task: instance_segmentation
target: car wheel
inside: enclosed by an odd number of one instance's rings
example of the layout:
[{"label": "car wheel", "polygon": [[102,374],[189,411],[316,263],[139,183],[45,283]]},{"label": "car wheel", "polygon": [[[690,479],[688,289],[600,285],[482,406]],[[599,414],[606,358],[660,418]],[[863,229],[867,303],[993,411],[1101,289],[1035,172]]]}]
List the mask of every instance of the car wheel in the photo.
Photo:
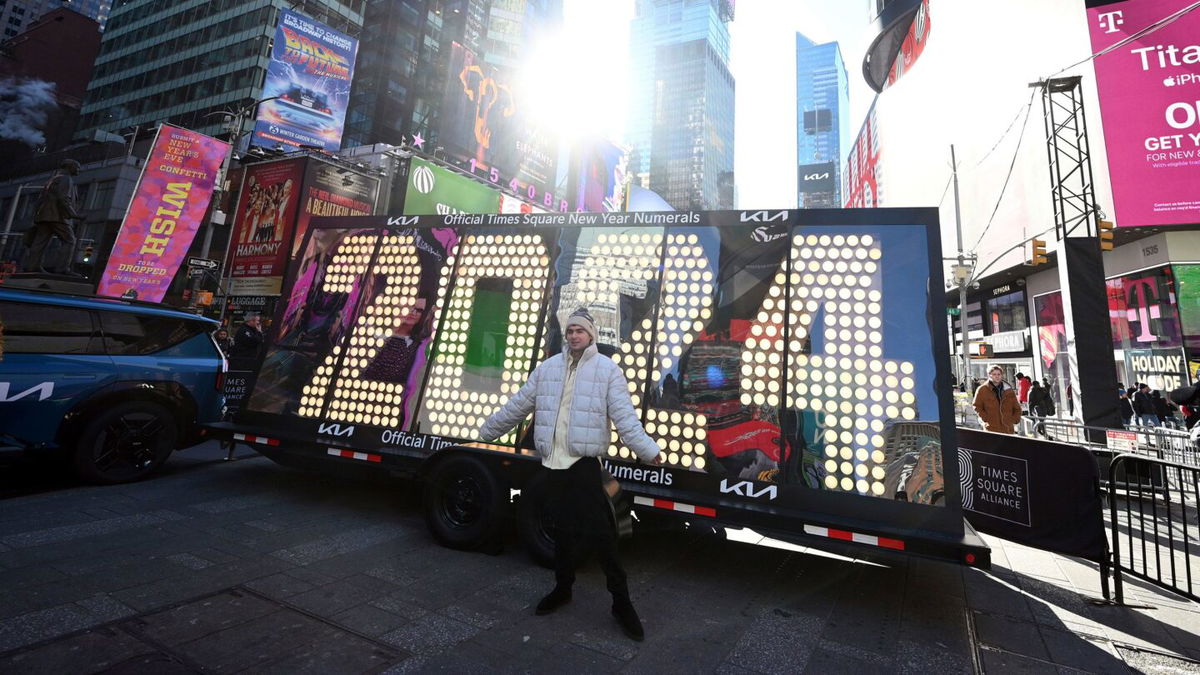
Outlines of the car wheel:
[{"label": "car wheel", "polygon": [[161,465],[175,448],[178,432],[174,417],[168,409],[160,404],[143,401],[128,401],[103,409],[88,421],[78,439],[73,457],[74,468],[80,477],[88,482],[108,484],[136,481],[146,478]]},{"label": "car wheel", "polygon": [[508,504],[507,494],[494,474],[483,462],[469,456],[455,456],[439,462],[430,474],[424,495],[424,508],[427,525],[435,540],[446,547],[462,550],[476,549],[497,540],[506,516]]},{"label": "car wheel", "polygon": [[546,514],[546,483],[544,475],[540,474],[530,480],[522,489],[518,504],[517,523],[518,537],[529,556],[537,564],[547,568],[554,568],[555,543]]}]

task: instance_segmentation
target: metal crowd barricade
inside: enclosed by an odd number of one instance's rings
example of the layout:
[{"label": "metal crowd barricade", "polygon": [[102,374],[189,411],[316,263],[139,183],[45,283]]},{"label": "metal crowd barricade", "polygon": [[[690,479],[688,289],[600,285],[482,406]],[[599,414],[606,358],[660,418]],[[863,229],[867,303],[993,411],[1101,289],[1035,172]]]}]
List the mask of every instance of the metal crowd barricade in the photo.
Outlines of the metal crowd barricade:
[{"label": "metal crowd barricade", "polygon": [[[1111,542],[1116,601],[1119,605],[1124,603],[1123,574],[1142,579],[1196,601],[1200,601],[1200,543],[1200,524],[1196,507],[1200,501],[1200,467],[1129,453],[1113,457],[1108,470],[1109,485],[1121,487],[1108,490]],[[1165,485],[1155,485],[1158,475],[1166,476]],[[1124,479],[1118,481],[1118,472]]]}]

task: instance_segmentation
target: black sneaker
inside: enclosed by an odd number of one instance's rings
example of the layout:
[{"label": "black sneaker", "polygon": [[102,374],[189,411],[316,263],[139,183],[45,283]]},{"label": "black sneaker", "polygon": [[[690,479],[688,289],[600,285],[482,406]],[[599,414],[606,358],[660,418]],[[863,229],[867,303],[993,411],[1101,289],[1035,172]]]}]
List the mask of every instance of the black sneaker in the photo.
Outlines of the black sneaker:
[{"label": "black sneaker", "polygon": [[639,642],[644,640],[644,630],[639,618],[634,608],[630,602],[623,603],[614,603],[612,610],[612,614],[616,618],[624,633],[631,639]]},{"label": "black sneaker", "polygon": [[556,586],[553,590],[539,601],[535,611],[535,615],[545,615],[553,612],[563,605],[570,601],[572,596],[570,588],[564,589]]}]

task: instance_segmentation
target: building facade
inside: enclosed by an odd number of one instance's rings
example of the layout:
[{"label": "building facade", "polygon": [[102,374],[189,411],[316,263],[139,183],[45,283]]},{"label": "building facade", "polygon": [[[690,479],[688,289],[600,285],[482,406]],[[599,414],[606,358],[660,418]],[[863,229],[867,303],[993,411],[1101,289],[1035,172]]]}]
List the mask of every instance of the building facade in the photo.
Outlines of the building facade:
[{"label": "building facade", "polygon": [[797,205],[801,208],[836,208],[842,205],[842,170],[848,150],[849,136],[849,85],[845,65],[837,42],[817,44],[798,32],[796,37],[797,161]]},{"label": "building facade", "polygon": [[[38,128],[25,139],[0,141],[0,154],[11,163],[27,158],[35,151],[50,152],[66,146],[73,137],[94,60],[98,52],[101,38],[98,22],[81,14],[60,8],[44,14],[16,36],[0,43],[0,75],[16,78],[23,87],[36,87],[43,83],[53,83],[54,106],[48,110],[44,121],[38,124],[32,117],[27,126]],[[10,126],[17,127],[13,120],[9,120]]]},{"label": "building facade", "polygon": [[626,140],[631,149],[629,170],[634,182],[659,192],[676,208],[691,208],[694,203],[717,203],[719,173],[733,171],[734,81],[729,71],[730,39],[728,24],[734,19],[734,3],[730,0],[636,0],[630,39],[630,103],[627,117]]},{"label": "building facade", "polygon": [[[1104,272],[1112,339],[1112,362],[1117,381],[1128,387],[1140,381],[1163,393],[1200,379],[1200,231],[1193,229],[1166,230],[1129,242],[1104,254]],[[1010,380],[1019,371],[1047,384],[1059,410],[1066,413],[1071,407],[1067,390],[1071,377],[1063,302],[1056,262],[1034,268],[1021,266],[992,275],[968,296],[966,311],[971,378],[982,379],[993,365],[1001,366]],[[956,350],[961,344],[959,318],[949,321]]]},{"label": "building facade", "polygon": [[224,117],[215,113],[238,110],[260,98],[280,8],[291,8],[345,33],[357,34],[361,28],[364,0],[306,0],[298,3],[281,0],[180,0],[172,3],[155,0],[127,0],[112,9],[82,110],[77,136],[94,137],[98,131],[117,133],[153,127],[163,121],[211,135],[223,134],[225,123]]},{"label": "building facade", "polygon": [[33,23],[46,14],[60,8],[68,9],[96,21],[102,31],[112,4],[112,0],[0,0],[0,40],[14,37],[30,27]]},{"label": "building facade", "polygon": [[516,71],[528,43],[543,31],[553,30],[562,20],[562,0],[367,0],[358,63],[347,116],[345,144],[349,146],[377,143],[403,145],[419,135],[429,152],[436,148],[442,130],[439,120],[448,79],[457,76],[449,71],[454,44],[458,44],[480,61],[509,73]]}]

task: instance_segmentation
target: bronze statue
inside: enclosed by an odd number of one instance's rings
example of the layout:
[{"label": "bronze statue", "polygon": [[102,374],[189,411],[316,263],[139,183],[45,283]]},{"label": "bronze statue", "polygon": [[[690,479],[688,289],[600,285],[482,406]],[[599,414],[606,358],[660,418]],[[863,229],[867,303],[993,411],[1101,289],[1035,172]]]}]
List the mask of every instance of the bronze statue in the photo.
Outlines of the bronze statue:
[{"label": "bronze statue", "polygon": [[[80,170],[80,164],[74,159],[65,159],[50,178],[36,200],[32,234],[25,239],[29,248],[24,266],[27,271],[69,274],[71,259],[76,243],[76,236],[68,220],[83,221],[77,209],[77,193],[73,180]],[[48,269],[43,264],[47,247],[55,236],[63,242],[55,264]]]}]

